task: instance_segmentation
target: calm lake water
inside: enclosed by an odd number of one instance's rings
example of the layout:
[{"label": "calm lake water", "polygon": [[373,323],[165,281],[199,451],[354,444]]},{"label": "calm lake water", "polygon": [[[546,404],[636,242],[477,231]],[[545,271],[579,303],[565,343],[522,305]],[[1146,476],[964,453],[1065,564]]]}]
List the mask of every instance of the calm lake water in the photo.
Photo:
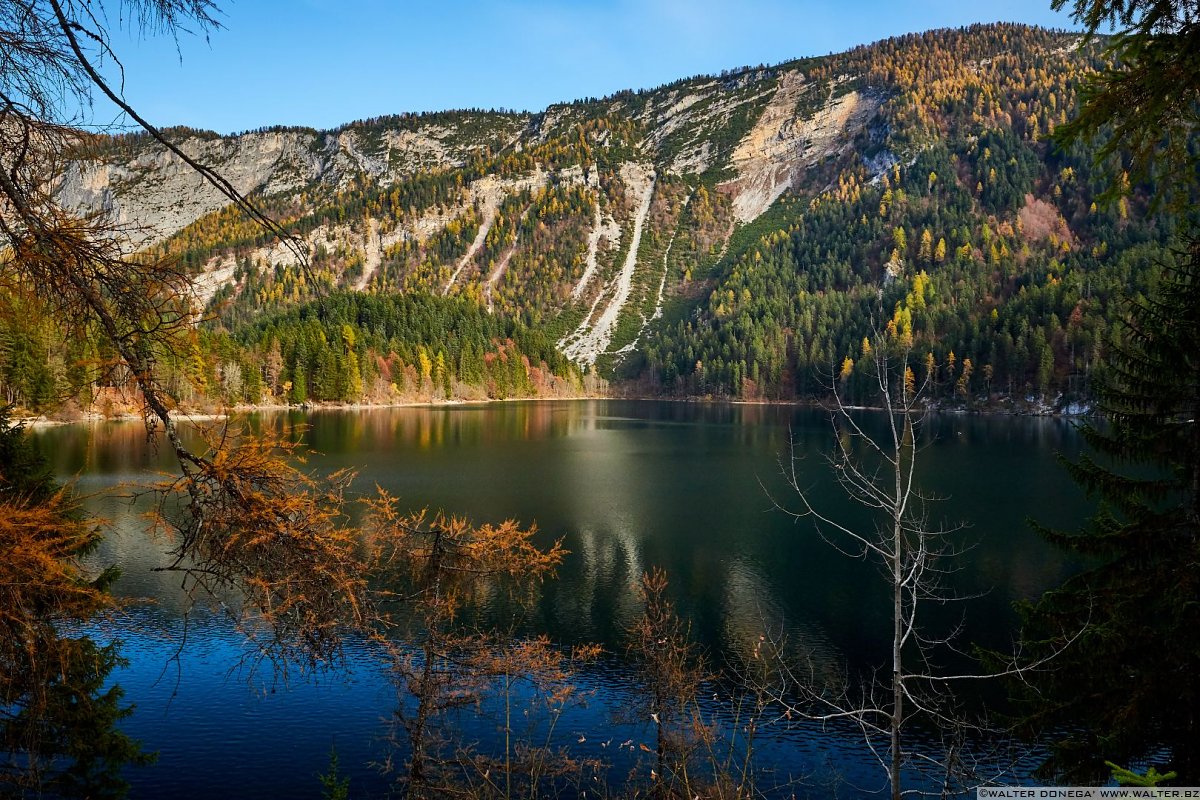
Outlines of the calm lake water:
[{"label": "calm lake water", "polygon": [[[564,645],[600,642],[608,654],[579,677],[594,698],[564,719],[555,736],[583,756],[606,758],[622,776],[637,759],[598,746],[605,739],[651,741],[646,724],[615,721],[629,700],[633,677],[625,658],[624,632],[641,611],[634,585],[643,572],[657,565],[669,572],[672,596],[714,666],[747,654],[765,627],[786,633],[790,648],[828,669],[852,671],[888,662],[889,597],[875,568],[838,554],[811,529],[775,508],[771,497],[793,507],[778,466],[795,440],[803,482],[839,519],[862,519],[831,479],[822,456],[833,444],[828,418],[821,411],[786,407],[615,401],[567,401],[264,416],[261,424],[310,426],[303,435],[314,470],[355,469],[362,493],[382,486],[411,508],[444,508],[484,521],[536,522],[546,542],[562,537],[571,554],[522,626]],[[319,774],[334,743],[354,797],[383,796],[392,780],[375,766],[388,757],[387,732],[396,694],[367,650],[350,646],[347,670],[281,684],[238,668],[246,645],[219,615],[195,613],[184,631],[179,576],[151,570],[163,562],[164,542],[151,540],[128,487],[173,467],[164,449],[152,447],[137,423],[41,429],[36,437],[62,477],[72,478],[93,512],[113,523],[95,562],[123,566],[118,594],[152,601],[134,605],[102,632],[120,640],[129,665],[113,674],[137,709],[123,727],[159,755],[156,765],[129,770],[133,797],[320,797]],[[967,640],[1001,648],[1013,637],[1013,601],[1037,596],[1077,568],[1030,530],[1026,518],[1070,528],[1082,521],[1089,507],[1055,459],[1076,454],[1080,441],[1070,423],[1061,420],[949,415],[931,419],[919,466],[921,487],[942,497],[934,517],[970,525],[960,536],[975,545],[961,560],[954,587],[979,597],[941,616],[950,625],[965,613]],[[776,781],[803,776],[796,796],[826,797],[835,775],[850,779],[861,789],[840,788],[842,798],[880,785],[877,767],[855,732],[779,725],[764,730],[759,760]],[[498,733],[494,721],[470,717],[462,722],[467,738],[485,747]],[[884,418],[864,412],[864,426],[878,426]]]}]

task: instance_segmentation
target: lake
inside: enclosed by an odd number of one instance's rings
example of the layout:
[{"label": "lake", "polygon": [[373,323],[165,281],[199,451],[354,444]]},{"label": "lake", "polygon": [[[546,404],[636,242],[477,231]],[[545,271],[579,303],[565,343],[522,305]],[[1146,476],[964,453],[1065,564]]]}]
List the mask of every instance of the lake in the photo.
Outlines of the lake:
[{"label": "lake", "polygon": [[[583,756],[606,759],[620,777],[639,765],[634,753],[600,745],[605,739],[648,741],[647,721],[617,719],[630,702],[634,676],[626,655],[626,632],[641,611],[635,583],[655,565],[668,571],[671,596],[713,667],[748,659],[763,630],[785,635],[788,649],[827,669],[854,672],[889,662],[890,596],[875,568],[838,553],[804,521],[796,521],[775,506],[797,507],[779,472],[794,441],[802,482],[834,517],[859,522],[865,518],[842,494],[822,457],[834,444],[827,415],[819,410],[779,406],[590,400],[271,414],[256,419],[262,425],[303,426],[309,467],[320,472],[350,467],[360,493],[382,486],[409,508],[446,509],[478,520],[536,522],[545,543],[561,537],[570,554],[519,626],[563,645],[601,643],[606,655],[578,675],[591,700],[562,719],[554,738]],[[246,644],[219,613],[196,612],[184,628],[179,575],[155,571],[166,545],[147,536],[141,502],[130,503],[128,485],[173,467],[166,449],[153,446],[135,422],[41,428],[35,437],[61,477],[73,479],[89,510],[112,523],[95,563],[122,565],[118,595],[152,601],[133,604],[100,632],[119,639],[128,665],[113,674],[136,709],[122,727],[159,755],[155,765],[128,770],[134,797],[315,797],[333,745],[354,797],[383,796],[392,780],[376,767],[391,753],[387,738],[396,693],[370,650],[351,641],[344,670],[282,682],[240,667]],[[1040,539],[1026,519],[1069,528],[1080,524],[1089,507],[1056,458],[1076,455],[1081,443],[1070,421],[942,414],[928,421],[917,472],[921,487],[941,497],[934,518],[969,526],[957,536],[972,545],[951,580],[954,589],[977,597],[931,619],[951,626],[965,614],[966,640],[1003,649],[1014,633],[1013,601],[1036,597],[1079,567]],[[882,776],[856,731],[779,723],[760,731],[759,762],[776,783],[803,776],[786,794],[824,796],[839,777],[865,788],[877,788]],[[465,737],[485,748],[500,734],[494,720],[469,714],[461,720]],[[726,698],[715,683],[709,711],[720,718]],[[883,415],[862,412],[863,426],[878,430]]]}]

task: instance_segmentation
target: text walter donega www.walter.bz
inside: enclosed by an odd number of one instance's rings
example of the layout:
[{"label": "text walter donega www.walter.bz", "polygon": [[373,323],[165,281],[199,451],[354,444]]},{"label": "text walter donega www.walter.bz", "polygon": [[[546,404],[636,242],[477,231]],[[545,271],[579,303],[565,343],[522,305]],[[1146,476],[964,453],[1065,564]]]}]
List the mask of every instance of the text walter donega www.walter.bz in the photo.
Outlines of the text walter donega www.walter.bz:
[{"label": "text walter donega www.walter.bz", "polygon": [[982,800],[1020,799],[1051,800],[1095,800],[1105,798],[1119,798],[1155,800],[1200,800],[1200,787],[1010,787],[982,787],[977,790],[977,799]]}]

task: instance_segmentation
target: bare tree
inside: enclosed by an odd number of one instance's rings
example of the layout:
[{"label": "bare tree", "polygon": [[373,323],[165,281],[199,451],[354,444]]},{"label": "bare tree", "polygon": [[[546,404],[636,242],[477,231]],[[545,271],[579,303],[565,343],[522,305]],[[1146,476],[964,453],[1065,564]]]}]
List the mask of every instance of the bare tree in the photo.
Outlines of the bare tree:
[{"label": "bare tree", "polygon": [[[943,674],[938,665],[943,657],[966,656],[956,643],[962,627],[934,634],[927,618],[929,608],[968,599],[954,592],[947,581],[964,549],[961,524],[939,526],[930,520],[931,503],[939,499],[922,491],[916,482],[920,431],[928,410],[923,399],[929,377],[919,384],[909,363],[909,343],[877,334],[872,349],[875,382],[882,411],[883,431],[878,434],[835,393],[831,415],[836,444],[826,461],[847,496],[870,511],[874,527],[860,527],[836,518],[809,487],[794,447],[782,469],[799,505],[775,504],[793,517],[810,521],[822,538],[842,554],[870,562],[880,569],[890,594],[890,666],[885,673],[852,688],[848,680],[821,683],[812,667],[802,670],[782,659],[782,644],[774,641],[770,649],[779,662],[786,691],[778,690],[787,717],[827,723],[848,722],[858,726],[867,745],[885,773],[893,800],[916,794],[954,795],[968,787],[997,780],[1004,775],[1008,760],[988,758],[991,774],[982,772],[985,760],[964,746],[969,739],[983,740],[990,731],[984,718],[965,715],[952,687],[959,682],[1019,675],[1044,663],[1022,663],[1019,652],[997,669],[979,673]],[[939,732],[942,745],[932,751],[907,745],[905,733],[918,723]]]}]

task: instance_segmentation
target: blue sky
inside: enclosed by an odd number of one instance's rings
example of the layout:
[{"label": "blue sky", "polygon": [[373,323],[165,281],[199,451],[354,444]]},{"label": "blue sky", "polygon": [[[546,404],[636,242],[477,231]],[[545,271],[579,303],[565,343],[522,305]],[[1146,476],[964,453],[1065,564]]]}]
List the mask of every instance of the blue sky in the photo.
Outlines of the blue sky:
[{"label": "blue sky", "polygon": [[540,110],[553,102],[653,86],[698,73],[835,52],[892,35],[931,28],[1005,20],[1062,28],[1075,27],[1067,14],[1050,11],[1050,0],[933,0],[903,3],[883,0],[737,0],[440,0],[219,0],[222,28],[205,36],[182,36],[179,42],[118,33],[113,41],[126,69],[126,95],[149,120],[160,125],[183,124],[224,133],[275,124],[332,127],[351,120],[392,113],[470,107]]}]

